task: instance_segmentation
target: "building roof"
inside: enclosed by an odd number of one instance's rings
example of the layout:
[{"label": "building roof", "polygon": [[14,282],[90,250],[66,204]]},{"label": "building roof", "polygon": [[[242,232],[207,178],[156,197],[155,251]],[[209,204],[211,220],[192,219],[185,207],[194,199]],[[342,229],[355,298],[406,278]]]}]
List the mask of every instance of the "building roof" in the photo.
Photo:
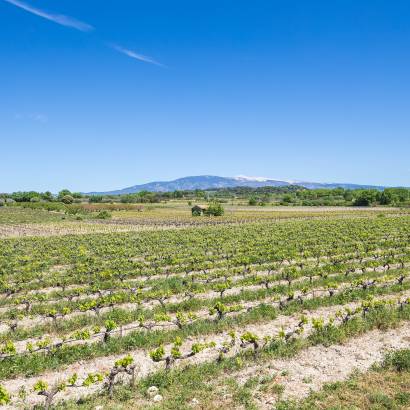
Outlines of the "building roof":
[{"label": "building roof", "polygon": [[200,205],[195,205],[191,208],[193,209],[197,209],[206,210],[207,208],[206,206]]}]

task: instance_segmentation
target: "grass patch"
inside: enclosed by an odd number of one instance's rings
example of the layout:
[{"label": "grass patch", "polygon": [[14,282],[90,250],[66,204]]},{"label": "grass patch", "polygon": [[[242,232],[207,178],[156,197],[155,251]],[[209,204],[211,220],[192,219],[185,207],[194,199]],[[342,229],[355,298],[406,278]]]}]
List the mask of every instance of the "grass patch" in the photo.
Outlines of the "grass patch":
[{"label": "grass patch", "polygon": [[[261,350],[255,358],[251,351],[244,351],[234,357],[225,359],[221,363],[213,362],[189,366],[183,369],[174,369],[170,371],[160,371],[144,379],[139,382],[133,397],[143,396],[148,387],[154,385],[158,387],[164,396],[164,400],[159,408],[172,410],[190,408],[190,403],[194,398],[202,397],[204,408],[212,408],[213,404],[219,401],[225,403],[225,408],[240,408],[253,409],[255,405],[254,396],[255,386],[259,387],[262,383],[253,379],[241,385],[232,380],[229,375],[252,364],[262,364],[269,360],[276,358],[284,358],[294,356],[303,349],[315,345],[340,343],[348,339],[379,327],[381,323],[387,328],[397,326],[401,321],[410,319],[410,309],[406,308],[401,311],[386,307],[382,307],[369,312],[366,318],[361,317],[355,318],[336,328],[332,326],[326,326],[305,339],[295,339],[286,343],[282,341],[275,340],[265,348]],[[350,407],[323,407],[319,401],[339,393],[339,402],[349,399],[347,392],[357,392],[364,388],[360,383],[360,375],[345,383],[335,384],[326,388],[321,392],[311,396],[303,404],[288,402],[280,402],[278,409],[287,410],[323,408],[341,409]],[[372,388],[362,400],[371,405],[371,399],[378,405],[384,405],[391,400],[396,404],[397,400],[406,401],[406,393],[409,389],[397,389],[392,392],[381,391],[376,381]],[[372,372],[379,375],[388,372],[391,376],[395,375],[399,378],[408,376],[409,371],[398,371],[397,368],[407,368],[407,354],[402,353],[397,356],[393,355],[387,357],[383,367]],[[104,401],[104,408],[115,409],[114,402],[110,402],[100,396],[99,400]],[[272,386],[274,392],[279,398],[282,392],[280,387]],[[90,409],[91,399],[82,403],[82,409]],[[312,407],[314,400],[318,401],[318,407]],[[388,400],[382,396],[387,395]]]}]

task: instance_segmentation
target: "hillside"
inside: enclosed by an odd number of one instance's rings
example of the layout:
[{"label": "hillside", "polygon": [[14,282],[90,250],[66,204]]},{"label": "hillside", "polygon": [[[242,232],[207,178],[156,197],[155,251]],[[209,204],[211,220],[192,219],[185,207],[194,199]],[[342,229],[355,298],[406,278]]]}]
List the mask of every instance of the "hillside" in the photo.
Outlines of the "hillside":
[{"label": "hillside", "polygon": [[158,192],[167,192],[179,190],[191,190],[200,189],[202,190],[216,188],[251,187],[255,188],[269,186],[278,187],[296,185],[311,189],[330,189],[340,187],[346,189],[382,189],[385,187],[379,186],[363,185],[347,183],[322,183],[302,181],[291,181],[277,180],[261,177],[248,177],[244,176],[232,177],[225,177],[206,175],[200,176],[189,176],[170,181],[159,181],[136,185],[122,189],[105,192],[91,192],[88,194],[97,195],[118,195],[134,193],[143,191]]}]

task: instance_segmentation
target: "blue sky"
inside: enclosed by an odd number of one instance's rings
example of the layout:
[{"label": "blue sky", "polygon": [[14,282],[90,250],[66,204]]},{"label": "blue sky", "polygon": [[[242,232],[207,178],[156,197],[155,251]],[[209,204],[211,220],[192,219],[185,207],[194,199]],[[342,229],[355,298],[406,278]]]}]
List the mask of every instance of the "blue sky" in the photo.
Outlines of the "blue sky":
[{"label": "blue sky", "polygon": [[410,81],[410,1],[367,0],[252,0],[163,1],[157,0],[0,0],[0,146],[2,169],[0,180],[0,192],[32,189],[57,191],[62,188],[82,191],[114,189],[154,180],[166,180],[188,175],[208,174],[225,176],[246,175],[329,182],[347,182],[410,186]]}]

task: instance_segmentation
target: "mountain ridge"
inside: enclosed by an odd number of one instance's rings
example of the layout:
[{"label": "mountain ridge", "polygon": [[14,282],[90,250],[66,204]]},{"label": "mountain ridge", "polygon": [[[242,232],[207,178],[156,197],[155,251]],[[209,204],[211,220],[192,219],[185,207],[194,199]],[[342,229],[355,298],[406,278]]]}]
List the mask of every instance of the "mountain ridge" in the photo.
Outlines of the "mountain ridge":
[{"label": "mountain ridge", "polygon": [[308,189],[330,189],[334,188],[355,189],[375,189],[382,190],[387,187],[382,186],[363,184],[341,183],[324,183],[304,181],[283,180],[279,180],[263,177],[250,177],[242,175],[235,177],[225,177],[209,175],[202,175],[198,176],[188,176],[169,181],[155,181],[143,184],[135,185],[121,189],[109,191],[95,192],[89,192],[88,195],[122,195],[136,193],[143,191],[158,192],[167,192],[179,190],[194,190],[198,189],[202,190],[211,189],[241,187],[248,187],[255,188],[268,186],[281,187],[295,185],[301,186]]}]

